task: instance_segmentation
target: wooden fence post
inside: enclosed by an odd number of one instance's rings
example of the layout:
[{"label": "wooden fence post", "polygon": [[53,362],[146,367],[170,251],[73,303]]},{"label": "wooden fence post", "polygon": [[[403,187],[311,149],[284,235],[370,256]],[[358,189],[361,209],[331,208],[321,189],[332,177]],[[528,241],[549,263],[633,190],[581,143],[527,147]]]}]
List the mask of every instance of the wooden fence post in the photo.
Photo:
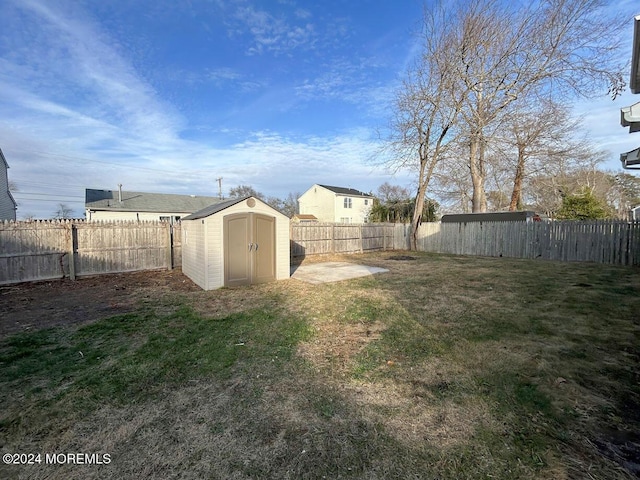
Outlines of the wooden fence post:
[{"label": "wooden fence post", "polygon": [[67,230],[68,230],[68,242],[67,251],[69,271],[69,276],[70,280],[76,280],[75,264],[75,260],[74,235],[75,225],[71,222],[69,222]]},{"label": "wooden fence post", "polygon": [[173,270],[173,265],[172,256],[173,242],[172,227],[171,222],[165,222],[166,226],[166,239],[167,243],[166,254],[166,258],[167,270]]},{"label": "wooden fence post", "polygon": [[335,242],[335,224],[332,224],[331,227],[331,241],[332,239],[331,253],[336,253]]}]

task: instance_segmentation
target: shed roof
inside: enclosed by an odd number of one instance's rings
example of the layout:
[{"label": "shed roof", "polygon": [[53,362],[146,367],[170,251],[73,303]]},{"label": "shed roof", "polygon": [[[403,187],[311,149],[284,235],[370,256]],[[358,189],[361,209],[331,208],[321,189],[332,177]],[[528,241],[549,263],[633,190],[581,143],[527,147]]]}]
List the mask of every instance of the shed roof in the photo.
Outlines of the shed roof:
[{"label": "shed roof", "polygon": [[372,197],[372,195],[350,188],[331,186],[318,184],[318,185],[335,193],[343,195],[357,196]]},{"label": "shed roof", "polygon": [[236,198],[227,200],[210,205],[183,218],[180,220],[192,220],[201,219],[212,215],[244,201],[250,198],[252,198],[266,205],[273,210],[286,217],[283,213],[276,209],[259,198],[254,196],[246,196],[244,197]]},{"label": "shed roof", "polygon": [[160,212],[170,212],[190,214],[214,203],[221,203],[220,198],[212,197],[189,195],[168,194],[122,191],[122,202],[119,201],[119,191],[91,189],[85,189],[85,207],[94,210],[117,211]]},{"label": "shed roof", "polygon": [[237,204],[251,197],[249,196],[240,198],[236,198],[220,202],[210,205],[187,216],[181,219],[184,220],[194,220],[204,218]]}]

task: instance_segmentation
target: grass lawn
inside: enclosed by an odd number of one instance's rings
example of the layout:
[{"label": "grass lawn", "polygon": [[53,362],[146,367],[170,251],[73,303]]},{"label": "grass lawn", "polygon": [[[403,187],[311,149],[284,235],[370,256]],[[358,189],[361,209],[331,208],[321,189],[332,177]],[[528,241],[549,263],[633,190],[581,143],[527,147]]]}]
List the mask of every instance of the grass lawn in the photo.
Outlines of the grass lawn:
[{"label": "grass lawn", "polygon": [[[42,454],[41,463],[20,466],[0,464],[0,478],[49,479],[135,478],[238,479],[278,478],[562,479],[567,478],[619,479],[640,477],[640,269],[587,264],[447,256],[415,253],[381,252],[340,258],[347,261],[388,268],[390,273],[336,283],[311,286],[295,280],[207,292],[176,292],[159,300],[140,299],[136,311],[80,326],[57,327],[12,335],[0,341],[0,452]],[[109,453],[109,463],[98,465],[45,464],[45,453]]]}]

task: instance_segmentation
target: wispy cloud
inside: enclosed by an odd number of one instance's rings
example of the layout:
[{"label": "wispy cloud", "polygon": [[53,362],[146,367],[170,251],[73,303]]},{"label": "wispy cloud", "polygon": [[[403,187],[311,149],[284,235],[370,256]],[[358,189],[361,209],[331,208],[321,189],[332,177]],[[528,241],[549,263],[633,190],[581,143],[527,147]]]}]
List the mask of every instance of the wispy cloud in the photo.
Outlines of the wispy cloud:
[{"label": "wispy cloud", "polygon": [[[245,29],[252,38],[252,43],[246,53],[250,55],[256,55],[268,52],[279,54],[299,48],[312,49],[316,37],[316,33],[313,24],[307,22],[299,25],[292,24],[283,16],[276,16],[264,10],[260,10],[250,5],[238,7],[233,17],[239,22],[236,26],[237,31],[244,33]],[[300,15],[301,10],[297,10],[297,20],[309,20],[310,12]]]},{"label": "wispy cloud", "polygon": [[[40,86],[36,94],[55,98],[67,108],[81,110],[87,115],[93,115],[109,121],[123,131],[149,135],[157,138],[174,137],[181,124],[181,119],[169,106],[159,101],[153,89],[139,77],[130,63],[122,57],[113,43],[88,17],[83,17],[77,11],[63,13],[63,9],[51,9],[48,4],[32,0],[21,0],[18,5],[25,14],[35,17],[33,21],[42,25],[42,36],[33,40],[25,39],[30,56],[33,60],[29,65],[37,65],[39,71],[34,75],[33,69],[15,65],[13,71],[18,74],[16,80],[27,84]],[[50,82],[58,81],[73,90],[61,95],[49,86],[38,83],[38,76],[51,75]]]}]

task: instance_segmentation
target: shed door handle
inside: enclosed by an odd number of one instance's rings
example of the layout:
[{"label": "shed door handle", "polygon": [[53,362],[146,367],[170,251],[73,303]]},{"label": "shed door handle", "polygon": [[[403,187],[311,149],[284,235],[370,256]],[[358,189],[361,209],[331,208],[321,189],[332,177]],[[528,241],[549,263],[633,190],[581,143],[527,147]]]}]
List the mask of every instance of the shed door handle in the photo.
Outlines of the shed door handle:
[{"label": "shed door handle", "polygon": [[258,245],[259,246],[257,243],[253,245],[255,245],[255,251],[259,250],[258,249]]},{"label": "shed door handle", "polygon": [[250,243],[248,247],[249,249],[250,252],[252,249],[254,244],[252,243]]}]

